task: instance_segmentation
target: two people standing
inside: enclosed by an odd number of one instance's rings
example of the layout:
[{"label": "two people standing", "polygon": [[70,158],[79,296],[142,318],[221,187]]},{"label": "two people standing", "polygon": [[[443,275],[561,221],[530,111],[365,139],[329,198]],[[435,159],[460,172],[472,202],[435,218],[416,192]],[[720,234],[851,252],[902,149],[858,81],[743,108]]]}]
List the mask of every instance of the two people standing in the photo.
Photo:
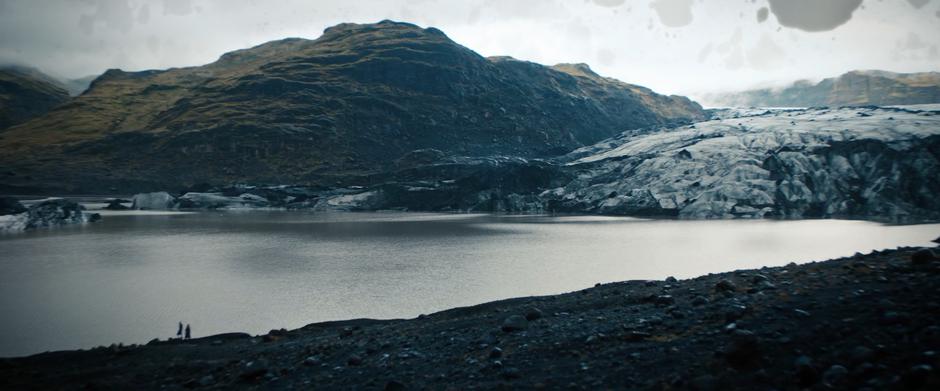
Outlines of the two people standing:
[{"label": "two people standing", "polygon": [[182,322],[179,322],[178,326],[178,330],[176,335],[178,339],[191,339],[191,329],[189,324],[186,324],[185,329],[185,333],[184,335],[184,330]]}]

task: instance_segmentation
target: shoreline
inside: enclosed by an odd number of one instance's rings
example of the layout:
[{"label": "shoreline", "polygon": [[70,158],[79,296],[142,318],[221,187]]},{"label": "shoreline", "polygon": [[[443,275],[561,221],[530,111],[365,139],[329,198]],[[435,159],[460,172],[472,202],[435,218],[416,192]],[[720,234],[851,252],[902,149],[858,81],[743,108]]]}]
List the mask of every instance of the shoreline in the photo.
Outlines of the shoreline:
[{"label": "shoreline", "polygon": [[189,340],[45,353],[24,357],[0,359],[0,384],[5,388],[71,389],[92,386],[106,389],[267,388],[283,389],[300,387],[393,389],[408,388],[640,388],[644,389],[811,388],[830,384],[831,388],[926,389],[940,385],[940,325],[934,315],[940,308],[940,259],[918,259],[917,248],[904,248],[818,262],[711,274],[685,280],[615,282],[559,295],[514,298],[438,312],[411,319],[358,319],[311,324],[295,330],[274,330],[262,336],[231,333]]}]

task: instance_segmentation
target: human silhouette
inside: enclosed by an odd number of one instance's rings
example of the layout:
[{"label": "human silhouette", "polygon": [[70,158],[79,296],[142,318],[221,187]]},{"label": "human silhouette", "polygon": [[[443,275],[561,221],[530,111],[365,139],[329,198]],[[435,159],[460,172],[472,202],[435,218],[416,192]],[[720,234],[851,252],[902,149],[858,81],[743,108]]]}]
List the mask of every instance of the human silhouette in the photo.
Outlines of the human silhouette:
[{"label": "human silhouette", "polygon": [[179,322],[178,326],[178,330],[176,334],[176,335],[178,339],[182,339],[183,337],[183,326],[182,322]]},{"label": "human silhouette", "polygon": [[185,339],[191,339],[191,331],[190,326],[188,323],[185,328]]}]

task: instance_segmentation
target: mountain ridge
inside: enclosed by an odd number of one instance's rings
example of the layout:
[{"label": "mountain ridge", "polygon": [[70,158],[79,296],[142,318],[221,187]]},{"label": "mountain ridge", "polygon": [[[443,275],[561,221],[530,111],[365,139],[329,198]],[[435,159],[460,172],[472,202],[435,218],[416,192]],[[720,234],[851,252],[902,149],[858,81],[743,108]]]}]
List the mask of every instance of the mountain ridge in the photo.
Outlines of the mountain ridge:
[{"label": "mountain ridge", "polygon": [[441,30],[389,21],[372,24],[342,24],[328,28],[318,39],[289,38],[223,54],[214,62],[201,66],[132,72],[111,69],[95,79],[85,93],[44,116],[7,130],[0,141],[0,163],[12,169],[0,182],[8,186],[56,188],[69,192],[116,189],[132,191],[194,185],[200,183],[281,183],[323,185],[354,183],[356,178],[382,171],[388,164],[415,150],[434,148],[449,154],[475,156],[502,155],[541,157],[557,155],[614,135],[626,129],[705,118],[701,106],[684,97],[658,95],[645,88],[613,80],[571,75],[546,66],[515,60],[492,61],[449,39]]},{"label": "mountain ridge", "polygon": [[853,70],[836,77],[827,78],[815,83],[809,80],[798,80],[782,87],[753,89],[739,92],[706,94],[703,99],[708,105],[719,107],[747,107],[751,106],[768,107],[854,106],[875,105],[906,105],[940,103],[940,72],[899,73],[881,70]]}]

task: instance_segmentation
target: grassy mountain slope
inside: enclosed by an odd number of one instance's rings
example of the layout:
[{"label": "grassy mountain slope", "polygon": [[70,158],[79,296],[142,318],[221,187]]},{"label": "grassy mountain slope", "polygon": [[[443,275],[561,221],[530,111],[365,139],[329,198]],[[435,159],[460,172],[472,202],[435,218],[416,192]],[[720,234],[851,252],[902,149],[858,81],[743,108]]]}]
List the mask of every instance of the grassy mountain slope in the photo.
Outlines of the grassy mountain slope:
[{"label": "grassy mountain slope", "polygon": [[608,137],[626,129],[703,118],[701,107],[683,97],[658,95],[647,89],[591,74],[580,74],[507,58],[487,59],[456,43],[437,29],[385,21],[375,24],[342,24],[329,28],[316,40],[290,38],[224,54],[218,61],[204,66],[140,72],[108,71],[95,80],[85,93],[45,116],[7,130],[0,138],[0,165],[10,168],[0,184],[70,191],[141,190],[207,183],[253,182],[319,185],[356,184],[357,178],[374,174],[413,150],[431,148],[458,155],[510,155],[524,157],[553,156]]}]

